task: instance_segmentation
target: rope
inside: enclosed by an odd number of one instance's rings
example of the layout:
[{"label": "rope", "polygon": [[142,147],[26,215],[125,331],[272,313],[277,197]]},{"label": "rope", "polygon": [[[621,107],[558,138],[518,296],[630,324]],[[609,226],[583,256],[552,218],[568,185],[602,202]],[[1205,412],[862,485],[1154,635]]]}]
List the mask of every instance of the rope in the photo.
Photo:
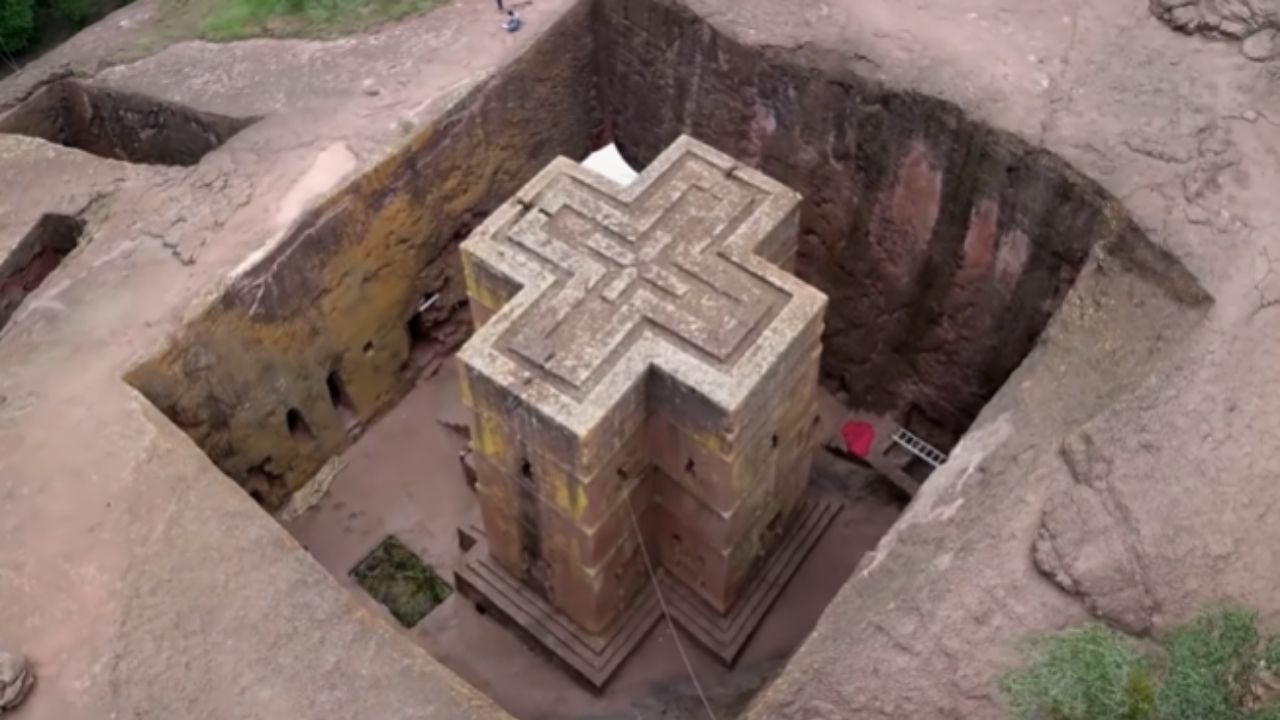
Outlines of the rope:
[{"label": "rope", "polygon": [[632,527],[635,532],[645,566],[654,591],[659,601],[662,613],[674,642],[691,681],[705,709],[709,720],[718,720],[706,696],[696,675],[676,629],[661,589],[652,563],[646,548],[634,510],[629,496],[626,503]]}]

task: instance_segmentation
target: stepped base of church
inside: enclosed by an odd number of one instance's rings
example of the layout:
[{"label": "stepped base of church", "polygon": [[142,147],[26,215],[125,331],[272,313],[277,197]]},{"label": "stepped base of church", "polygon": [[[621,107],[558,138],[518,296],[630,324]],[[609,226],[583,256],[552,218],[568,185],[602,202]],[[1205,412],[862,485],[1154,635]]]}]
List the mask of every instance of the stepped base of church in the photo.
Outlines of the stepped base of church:
[{"label": "stepped base of church", "polygon": [[474,527],[460,532],[466,554],[455,578],[457,589],[480,608],[514,630],[536,649],[545,651],[591,689],[600,691],[661,618],[661,606],[650,584],[604,634],[596,635],[586,633],[544,599],[492,559],[482,529]]},{"label": "stepped base of church", "polygon": [[803,562],[843,507],[839,501],[810,498],[804,502],[774,551],[755,574],[729,612],[721,613],[714,609],[681,582],[663,572],[661,588],[667,608],[676,624],[727,666],[732,666],[743,649]]},{"label": "stepped base of church", "polygon": [[727,666],[732,665],[795,573],[843,506],[840,502],[810,498],[801,507],[775,549],[752,578],[729,613],[719,613],[680,582],[659,569],[661,600],[649,585],[603,635],[589,635],[491,558],[483,530],[475,525],[459,531],[460,540],[466,552],[455,579],[458,590],[488,614],[517,632],[528,644],[549,655],[592,690],[601,691],[662,617],[664,600],[674,624]]}]

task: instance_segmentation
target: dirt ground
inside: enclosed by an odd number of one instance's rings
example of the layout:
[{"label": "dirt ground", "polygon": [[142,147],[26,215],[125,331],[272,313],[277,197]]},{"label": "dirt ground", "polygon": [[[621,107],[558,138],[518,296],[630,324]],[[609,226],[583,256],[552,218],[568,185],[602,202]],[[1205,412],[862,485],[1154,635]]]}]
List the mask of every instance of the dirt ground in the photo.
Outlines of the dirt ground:
[{"label": "dirt ground", "polygon": [[[460,471],[458,457],[467,440],[440,422],[467,421],[453,361],[427,374],[397,406],[369,428],[342,458],[344,466],[321,501],[286,527],[351,593],[392,627],[400,627],[387,611],[359,588],[348,574],[352,567],[390,533],[397,536],[452,584],[452,574],[461,558],[455,531],[462,519],[474,516],[477,504]],[[436,658],[518,718],[528,720],[618,718],[630,720],[687,717],[702,712],[668,627],[659,623],[600,696],[594,695],[496,621],[479,613],[456,592],[406,634]],[[812,629],[824,607],[897,518],[902,504],[889,488],[868,475],[839,476],[815,471],[815,492],[848,502],[798,571],[743,652],[736,668],[728,670],[685,635],[680,636],[702,687],[719,713],[735,711],[772,675]]]}]

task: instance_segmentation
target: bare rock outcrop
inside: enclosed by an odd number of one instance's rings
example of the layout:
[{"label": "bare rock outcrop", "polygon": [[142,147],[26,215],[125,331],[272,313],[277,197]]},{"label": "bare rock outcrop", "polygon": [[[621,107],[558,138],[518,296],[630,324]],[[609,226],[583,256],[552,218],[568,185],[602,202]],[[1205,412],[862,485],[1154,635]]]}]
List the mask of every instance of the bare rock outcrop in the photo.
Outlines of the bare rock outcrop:
[{"label": "bare rock outcrop", "polygon": [[1251,60],[1265,61],[1280,57],[1280,0],[1151,0],[1152,13],[1171,27],[1182,32],[1207,36],[1243,40],[1241,47],[1242,53]]},{"label": "bare rock outcrop", "polygon": [[1106,618],[1130,633],[1144,634],[1151,630],[1153,605],[1139,557],[1131,512],[1112,490],[1110,479],[1112,464],[1110,459],[1089,434],[1082,432],[1064,445],[1062,455],[1073,483],[1048,500],[1033,548],[1033,557],[1037,567],[1064,590],[1080,597],[1092,613]]},{"label": "bare rock outcrop", "polygon": [[1065,442],[1062,453],[1070,480],[1056,485],[1057,490],[1047,499],[1033,552],[1037,567],[1064,590],[1079,597],[1091,613],[1130,632],[1142,634],[1216,605],[1231,604],[1252,608],[1269,621],[1280,616],[1280,578],[1276,577],[1273,550],[1280,537],[1280,527],[1273,521],[1280,499],[1275,477],[1277,449],[1273,443],[1235,440],[1275,426],[1274,393],[1280,389],[1280,376],[1267,366],[1280,348],[1280,317],[1259,315],[1248,333],[1229,336],[1225,349],[1190,356],[1182,370],[1151,385],[1094,419]]},{"label": "bare rock outcrop", "polygon": [[0,717],[14,709],[24,701],[35,681],[34,675],[25,659],[20,655],[2,650],[0,650]]}]

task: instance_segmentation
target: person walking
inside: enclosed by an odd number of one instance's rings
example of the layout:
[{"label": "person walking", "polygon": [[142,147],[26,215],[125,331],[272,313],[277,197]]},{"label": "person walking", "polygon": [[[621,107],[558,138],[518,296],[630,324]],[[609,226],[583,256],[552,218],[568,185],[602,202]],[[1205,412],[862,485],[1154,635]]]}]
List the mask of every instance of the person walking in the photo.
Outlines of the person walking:
[{"label": "person walking", "polygon": [[522,26],[522,21],[518,14],[513,10],[507,11],[507,17],[503,25],[504,29],[509,33],[513,33],[519,30]]}]

